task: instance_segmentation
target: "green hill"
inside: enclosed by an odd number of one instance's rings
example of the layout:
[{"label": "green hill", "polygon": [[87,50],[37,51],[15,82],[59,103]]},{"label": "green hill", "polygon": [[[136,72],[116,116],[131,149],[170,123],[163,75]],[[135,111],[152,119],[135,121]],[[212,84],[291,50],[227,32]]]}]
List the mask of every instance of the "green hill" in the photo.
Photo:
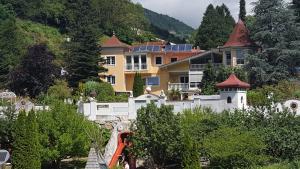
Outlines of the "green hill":
[{"label": "green hill", "polygon": [[150,10],[146,9],[144,9],[144,12],[146,17],[153,26],[159,29],[168,31],[171,34],[175,35],[176,37],[185,38],[189,37],[195,30],[191,27],[184,23],[178,20],[167,15],[159,14]]}]

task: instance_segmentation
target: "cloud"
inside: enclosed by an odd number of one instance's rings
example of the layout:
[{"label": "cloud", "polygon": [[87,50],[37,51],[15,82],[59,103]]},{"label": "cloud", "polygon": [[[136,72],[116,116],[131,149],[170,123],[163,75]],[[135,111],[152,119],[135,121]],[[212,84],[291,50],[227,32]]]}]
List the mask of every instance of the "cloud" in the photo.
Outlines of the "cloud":
[{"label": "cloud", "polygon": [[[208,5],[211,3],[215,5],[221,5],[223,2],[230,9],[232,16],[236,19],[238,18],[239,10],[239,0],[132,0],[133,2],[142,4],[145,8],[149,9],[162,14],[166,14],[180,20],[189,25],[195,28],[197,28],[200,24],[204,13]],[[256,0],[246,0],[247,4],[247,12],[251,12],[252,11],[252,7],[251,2],[255,1]]]}]

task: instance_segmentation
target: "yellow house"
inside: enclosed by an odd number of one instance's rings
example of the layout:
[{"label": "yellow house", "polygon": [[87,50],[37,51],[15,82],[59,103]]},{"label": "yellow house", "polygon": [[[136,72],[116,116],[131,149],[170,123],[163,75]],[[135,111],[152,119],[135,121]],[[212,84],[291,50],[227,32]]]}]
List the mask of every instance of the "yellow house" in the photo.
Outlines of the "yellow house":
[{"label": "yellow house", "polygon": [[130,46],[122,42],[115,36],[113,36],[103,44],[101,53],[103,58],[106,59],[106,64],[102,65],[109,70],[104,73],[100,73],[100,78],[104,81],[111,83],[116,93],[128,93],[132,91],[134,78],[136,72],[140,73],[145,82],[145,86],[150,86],[153,93],[159,95],[162,91],[167,92],[173,90],[179,91],[181,95],[181,98],[187,98],[192,95],[199,92],[205,66],[210,62],[212,63],[214,67],[218,67],[222,65],[227,66],[239,66],[245,64],[245,54],[251,52],[257,51],[258,47],[250,40],[248,31],[243,22],[239,21],[236,25],[233,31],[225,45],[216,49],[209,51],[204,51],[194,48],[189,44],[182,44],[174,45],[151,42],[135,46]]}]

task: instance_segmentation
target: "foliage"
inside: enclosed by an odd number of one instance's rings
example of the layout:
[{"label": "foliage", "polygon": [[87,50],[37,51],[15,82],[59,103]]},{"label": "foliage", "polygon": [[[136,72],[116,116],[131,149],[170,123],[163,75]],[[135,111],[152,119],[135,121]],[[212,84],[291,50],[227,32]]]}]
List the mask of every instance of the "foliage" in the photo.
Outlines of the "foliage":
[{"label": "foliage", "polygon": [[42,92],[46,92],[49,87],[53,84],[55,77],[59,75],[57,67],[53,63],[54,57],[53,53],[49,51],[47,46],[44,43],[39,45],[35,45],[29,48],[27,53],[22,60],[20,64],[10,75],[10,89],[16,93],[20,95],[29,95],[30,97],[34,97],[38,96]]},{"label": "foliage", "polygon": [[252,56],[248,56],[246,68],[248,70],[250,78],[250,83],[255,87],[260,87],[265,84],[271,84],[278,83],[278,81],[289,78],[289,75],[295,75],[295,68],[299,63],[299,43],[300,37],[299,26],[296,22],[292,10],[285,7],[283,0],[260,0],[255,3],[254,13],[255,21],[252,29],[252,37],[262,48],[262,52]]},{"label": "foliage", "polygon": [[8,83],[8,75],[11,70],[18,64],[22,54],[22,48],[24,47],[22,41],[22,37],[16,23],[16,19],[14,15],[14,12],[10,10],[7,6],[0,5],[0,87],[3,88],[7,87]]},{"label": "foliage", "polygon": [[290,99],[299,99],[300,97],[298,94],[300,91],[300,87],[298,84],[288,81],[281,81],[276,85],[266,85],[260,88],[258,88],[251,90],[247,92],[247,98],[248,102],[251,106],[258,107],[263,107],[268,105],[272,102],[281,102]]},{"label": "foliage", "polygon": [[239,18],[243,21],[245,21],[246,15],[246,4],[245,0],[240,0],[240,7]]},{"label": "foliage", "polygon": [[178,90],[172,89],[169,91],[168,92],[168,99],[173,101],[177,101],[181,99],[181,95],[179,90],[177,89]]},{"label": "foliage", "polygon": [[101,83],[92,81],[87,81],[83,86],[83,91],[85,96],[90,96],[92,92],[96,92],[96,97],[97,101],[104,102],[125,102],[128,100],[128,96],[126,95],[115,95],[115,93],[113,88],[110,83],[102,82]]},{"label": "foliage", "polygon": [[54,85],[49,87],[48,91],[47,92],[48,96],[52,98],[58,99],[59,100],[63,100],[71,97],[72,95],[71,96],[71,91],[69,87],[68,86],[67,82],[62,80],[55,80],[54,83]]},{"label": "foliage", "polygon": [[105,70],[97,64],[102,61],[99,51],[97,31],[95,23],[96,23],[95,18],[91,17],[96,11],[91,12],[92,4],[88,2],[77,0],[77,1],[70,3],[68,9],[70,13],[68,14],[73,16],[72,20],[69,21],[69,30],[72,31],[71,38],[71,42],[67,46],[69,52],[67,58],[67,70],[69,74],[68,80],[71,87],[78,87],[79,82],[86,82],[91,80],[95,81],[99,81],[98,73],[99,73]]},{"label": "foliage", "polygon": [[90,144],[93,138],[88,137],[99,130],[99,128],[88,121],[80,114],[77,113],[76,108],[72,105],[67,105],[60,101],[53,100],[53,101],[50,107],[50,111],[43,111],[38,114],[39,131],[40,137],[40,142],[42,146],[41,156],[44,164],[51,164],[53,168],[59,168],[61,160],[70,157],[86,156],[89,150]]},{"label": "foliage", "polygon": [[207,64],[204,71],[203,72],[202,84],[201,89],[202,89],[201,92],[205,95],[211,95],[216,93],[217,92],[216,83],[217,72],[216,71],[211,63]]},{"label": "foliage", "polygon": [[203,147],[207,150],[208,156],[209,154],[211,163],[210,167],[231,168],[244,168],[255,165],[259,164],[263,164],[267,157],[263,155],[263,151],[265,147],[264,143],[262,139],[259,135],[253,132],[245,131],[240,131],[239,129],[233,128],[224,127],[217,130],[210,134],[204,141]]},{"label": "foliage", "polygon": [[64,58],[66,52],[64,48],[63,49],[63,44],[65,41],[65,35],[61,34],[57,28],[44,25],[39,23],[33,22],[29,20],[25,20],[17,19],[16,22],[17,25],[24,37],[24,40],[27,46],[43,43],[48,45],[50,51],[54,53],[56,57],[54,62],[58,65],[63,66],[63,56]]},{"label": "foliage", "polygon": [[179,150],[181,146],[180,135],[179,120],[178,116],[173,113],[171,107],[162,105],[162,108],[157,108],[155,104],[152,103],[138,110],[137,116],[137,120],[135,124],[136,128],[134,132],[133,140],[134,148],[133,152],[135,153],[137,157],[143,157],[147,159],[153,159],[154,163],[160,168],[164,168],[167,164],[180,164],[180,154]]},{"label": "foliage", "polygon": [[28,116],[27,116],[25,111],[19,113],[18,117],[15,124],[15,140],[13,144],[14,153],[12,158],[13,160],[13,164],[14,168],[19,169],[37,169],[41,168],[40,153],[40,149],[38,129],[38,125],[36,120],[36,116],[34,112],[34,111],[29,112]]},{"label": "foliage", "polygon": [[290,162],[286,161],[284,162],[280,162],[282,163],[273,164],[268,166],[258,167],[254,169],[296,169],[300,167],[300,162],[298,161],[294,161]]},{"label": "foliage", "polygon": [[0,140],[1,148],[3,149],[7,149],[12,148],[12,144],[14,141],[14,136],[13,138],[14,132],[14,127],[15,121],[17,117],[16,110],[15,112],[15,108],[11,103],[4,101],[2,101],[1,106],[2,106],[1,113],[2,114],[0,120]]},{"label": "foliage", "polygon": [[142,78],[140,73],[136,72],[135,77],[134,75],[133,90],[133,96],[136,97],[140,96],[140,95],[144,94],[144,82]]},{"label": "foliage", "polygon": [[235,23],[234,19],[233,19],[227,6],[223,4],[222,6],[218,6],[215,8],[211,3],[207,8],[200,26],[197,33],[195,41],[195,45],[200,47],[200,48],[205,50],[213,48],[215,48],[218,46],[223,46],[224,44],[227,40],[232,30]]},{"label": "foliage", "polygon": [[[146,9],[144,9],[144,12],[146,17],[150,22],[152,25],[162,30],[168,31],[169,32],[173,31],[176,32],[176,36],[180,37],[181,38],[188,38],[190,34],[194,31],[194,29],[182,22],[178,20],[168,16],[169,15],[158,14],[150,10]],[[166,40],[168,40],[167,38]]]}]

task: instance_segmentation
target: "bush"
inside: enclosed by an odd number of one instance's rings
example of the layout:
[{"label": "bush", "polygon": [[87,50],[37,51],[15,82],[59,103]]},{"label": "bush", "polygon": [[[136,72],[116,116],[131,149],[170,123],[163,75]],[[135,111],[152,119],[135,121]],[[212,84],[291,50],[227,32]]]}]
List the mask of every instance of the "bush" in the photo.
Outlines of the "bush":
[{"label": "bush", "polygon": [[268,159],[268,157],[264,155],[264,151],[265,145],[262,138],[253,132],[247,131],[242,131],[237,128],[222,127],[212,133],[206,138],[204,140],[203,147],[207,152],[207,153],[210,158],[212,168],[218,167],[219,168],[246,168],[252,166],[264,164]]}]

